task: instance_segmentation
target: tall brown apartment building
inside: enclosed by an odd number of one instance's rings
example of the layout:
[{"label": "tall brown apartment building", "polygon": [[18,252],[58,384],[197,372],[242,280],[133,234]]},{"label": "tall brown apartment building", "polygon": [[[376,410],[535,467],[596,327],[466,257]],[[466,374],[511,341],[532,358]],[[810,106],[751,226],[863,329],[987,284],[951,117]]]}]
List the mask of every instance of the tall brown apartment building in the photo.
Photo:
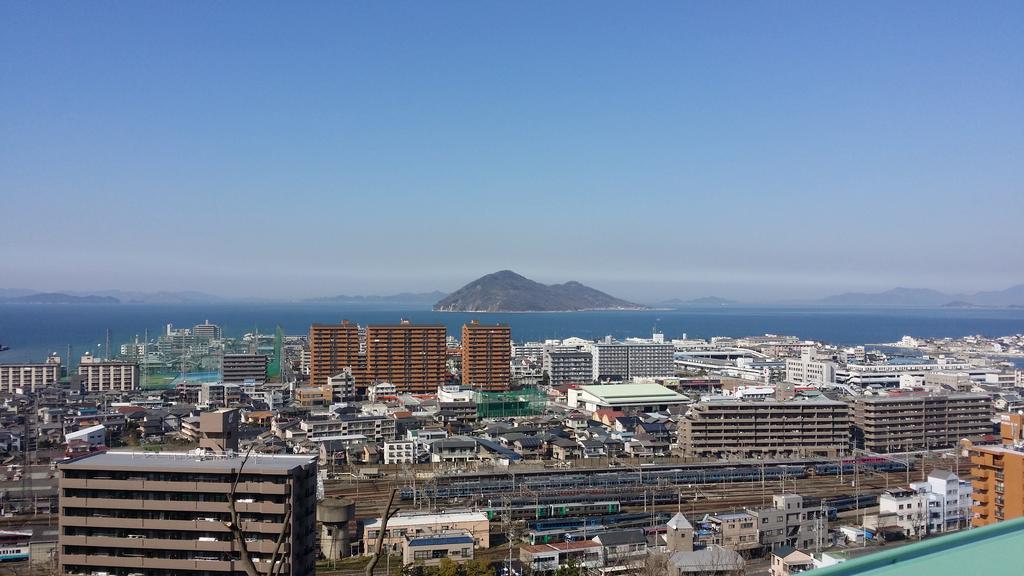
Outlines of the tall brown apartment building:
[{"label": "tall brown apartment building", "polygon": [[1000,414],[1001,438],[1002,446],[970,446],[970,455],[973,466],[972,470],[973,526],[977,527],[1024,516],[1024,442],[1024,415],[1013,413]]},{"label": "tall brown apartment building", "polygon": [[984,394],[949,393],[945,394],[909,393],[889,396],[863,396],[855,399],[853,415],[854,442],[866,450],[879,453],[942,448],[956,445],[963,438],[976,439],[992,432],[991,418],[993,414],[991,398]]},{"label": "tall brown apartment building", "polygon": [[395,385],[399,392],[426,393],[435,392],[437,387],[447,382],[448,376],[446,361],[446,328],[442,325],[417,325],[404,320],[398,325],[369,325],[366,332],[366,373],[371,382],[389,382]]},{"label": "tall brown apartment building", "polygon": [[474,319],[470,324],[464,324],[462,328],[461,351],[461,362],[462,384],[479,390],[492,391],[507,391],[510,385],[511,335],[509,325],[481,325]]},{"label": "tall brown apartment building", "polygon": [[[229,520],[227,497],[243,458],[233,454],[199,456],[194,453],[153,453],[105,452],[74,459],[60,465],[59,557],[61,574],[126,576],[133,575],[244,575],[238,544],[234,541],[225,523]],[[283,547],[285,564],[280,574],[302,576],[314,573],[316,554],[316,464],[313,456],[252,454],[246,463],[236,488],[236,508],[241,518],[245,544],[259,572],[268,573],[277,537],[284,531]]]},{"label": "tall brown apartment building", "polygon": [[355,379],[357,388],[365,390],[368,385],[366,371],[366,357],[361,351],[359,329],[357,325],[345,320],[340,324],[311,324],[309,337],[310,353],[310,385],[323,388],[328,387],[328,379],[350,368]]}]

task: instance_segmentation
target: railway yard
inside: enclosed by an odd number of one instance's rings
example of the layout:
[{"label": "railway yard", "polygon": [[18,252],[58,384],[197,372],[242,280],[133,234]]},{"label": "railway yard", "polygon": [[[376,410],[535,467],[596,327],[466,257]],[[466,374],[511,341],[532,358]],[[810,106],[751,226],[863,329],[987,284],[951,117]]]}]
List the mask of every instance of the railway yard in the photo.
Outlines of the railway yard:
[{"label": "railway yard", "polygon": [[[524,472],[513,471],[473,472],[437,474],[421,472],[383,478],[360,478],[326,482],[325,489],[327,496],[351,498],[356,502],[356,517],[360,520],[382,516],[391,489],[398,490],[402,512],[471,509],[485,512],[491,520],[492,549],[488,556],[505,557],[508,553],[506,534],[511,528],[523,542],[545,543],[569,537],[576,531],[589,537],[606,529],[629,527],[658,528],[673,513],[682,512],[695,521],[706,515],[770,506],[774,494],[797,493],[828,508],[830,521],[837,523],[877,510],[877,495],[889,488],[895,488],[920,479],[934,469],[969,470],[968,459],[934,453],[925,459],[915,458],[911,464],[870,459],[851,460],[840,466],[836,460],[660,465],[622,465],[617,467],[549,469]],[[566,522],[545,525],[544,519],[560,519]]]}]

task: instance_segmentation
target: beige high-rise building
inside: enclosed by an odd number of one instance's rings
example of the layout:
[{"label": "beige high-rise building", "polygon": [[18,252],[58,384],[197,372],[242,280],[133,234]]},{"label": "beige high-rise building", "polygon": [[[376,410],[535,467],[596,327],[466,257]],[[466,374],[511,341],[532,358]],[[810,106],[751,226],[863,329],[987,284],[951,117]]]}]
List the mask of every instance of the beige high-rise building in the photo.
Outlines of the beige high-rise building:
[{"label": "beige high-rise building", "polygon": [[139,367],[137,363],[101,359],[88,354],[82,357],[77,370],[78,374],[81,378],[87,392],[128,391],[139,389]]},{"label": "beige high-rise building", "polygon": [[462,328],[461,353],[461,364],[462,384],[476,390],[491,391],[505,391],[509,389],[510,382],[511,344],[511,333],[508,325],[482,325],[474,319],[470,324],[464,324]]},{"label": "beige high-rise building", "polygon": [[31,394],[37,390],[58,383],[61,377],[61,359],[55,355],[48,357],[45,363],[26,363],[0,364],[0,392],[7,393],[13,393],[19,389]]}]

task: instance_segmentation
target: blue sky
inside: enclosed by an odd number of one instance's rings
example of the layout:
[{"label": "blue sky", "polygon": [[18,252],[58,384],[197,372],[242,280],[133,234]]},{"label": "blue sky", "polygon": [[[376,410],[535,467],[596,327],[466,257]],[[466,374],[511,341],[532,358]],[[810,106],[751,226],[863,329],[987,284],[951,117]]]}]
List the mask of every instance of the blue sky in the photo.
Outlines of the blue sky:
[{"label": "blue sky", "polygon": [[592,2],[44,3],[0,4],[0,170],[0,286],[46,289],[192,289],[230,295],[273,297],[454,288],[484,273],[508,267],[544,282],[577,279],[634,299],[714,294],[747,299],[816,296],[846,290],[915,286],[951,290],[996,289],[1024,281],[1020,231],[1024,192],[1024,3],[648,2],[637,4]]}]

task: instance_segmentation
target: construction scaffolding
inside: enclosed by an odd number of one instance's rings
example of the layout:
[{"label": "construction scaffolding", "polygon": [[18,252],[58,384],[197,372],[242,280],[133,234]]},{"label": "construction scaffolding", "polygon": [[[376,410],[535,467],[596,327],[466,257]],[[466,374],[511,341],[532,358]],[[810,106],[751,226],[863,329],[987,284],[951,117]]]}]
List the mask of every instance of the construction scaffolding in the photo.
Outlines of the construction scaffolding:
[{"label": "construction scaffolding", "polygon": [[544,409],[546,400],[545,395],[542,391],[536,388],[525,388],[520,390],[504,392],[488,392],[480,391],[476,393],[476,398],[479,418],[496,418],[518,416],[532,416],[541,414]]},{"label": "construction scaffolding", "polygon": [[283,331],[281,327],[277,325],[275,332],[273,349],[273,353],[268,364],[267,373],[268,378],[275,381],[280,377],[281,373],[282,351]]}]

